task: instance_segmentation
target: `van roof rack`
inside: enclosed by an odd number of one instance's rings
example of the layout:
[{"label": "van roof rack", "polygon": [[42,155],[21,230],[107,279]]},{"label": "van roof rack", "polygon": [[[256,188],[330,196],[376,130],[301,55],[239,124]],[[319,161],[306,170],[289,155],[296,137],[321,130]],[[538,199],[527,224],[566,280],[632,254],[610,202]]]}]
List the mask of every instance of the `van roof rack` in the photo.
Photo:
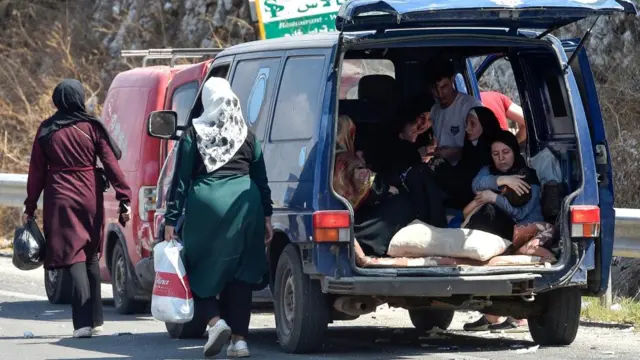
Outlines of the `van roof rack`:
[{"label": "van roof rack", "polygon": [[225,49],[221,48],[164,48],[162,49],[132,50],[121,50],[120,56],[125,57],[143,57],[143,67],[147,67],[147,61],[153,59],[171,59],[170,65],[172,68],[175,64],[176,59],[183,58],[197,58],[209,55],[216,55]]}]

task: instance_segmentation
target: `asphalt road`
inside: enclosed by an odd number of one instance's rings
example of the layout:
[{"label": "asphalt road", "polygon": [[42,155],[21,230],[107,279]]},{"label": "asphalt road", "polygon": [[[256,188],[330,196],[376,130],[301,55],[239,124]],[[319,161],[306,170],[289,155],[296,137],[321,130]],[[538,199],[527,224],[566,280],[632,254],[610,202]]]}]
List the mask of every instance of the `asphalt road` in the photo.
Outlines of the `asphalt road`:
[{"label": "asphalt road", "polygon": [[[433,336],[418,335],[412,328],[406,311],[399,309],[389,309],[383,306],[378,312],[351,322],[338,322],[331,325],[323,350],[315,355],[288,355],[281,352],[278,345],[273,317],[269,310],[256,309],[251,322],[250,348],[253,358],[264,359],[405,359],[546,359],[637,359],[640,352],[640,336],[627,330],[589,326],[584,323],[574,344],[568,347],[535,348],[528,334],[464,334],[461,330],[463,322],[476,319],[478,315],[471,313],[458,313],[450,332]],[[102,285],[105,299],[105,334],[91,339],[71,339],[70,306],[52,306],[46,301],[42,269],[25,272],[15,269],[8,258],[0,257],[0,359],[127,359],[201,359],[203,340],[173,340],[168,337],[163,324],[156,321],[148,314],[123,316],[116,314],[109,300],[111,295],[110,286]]]}]

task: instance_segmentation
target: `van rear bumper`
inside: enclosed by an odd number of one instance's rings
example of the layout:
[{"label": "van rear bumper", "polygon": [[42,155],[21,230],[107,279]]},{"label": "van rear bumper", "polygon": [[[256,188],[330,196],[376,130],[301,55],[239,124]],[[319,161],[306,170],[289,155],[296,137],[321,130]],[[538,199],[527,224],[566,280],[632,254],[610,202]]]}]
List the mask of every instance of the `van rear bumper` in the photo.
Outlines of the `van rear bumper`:
[{"label": "van rear bumper", "polygon": [[321,277],[322,291],[325,293],[345,295],[424,297],[446,297],[456,295],[494,296],[528,295],[533,293],[535,279],[540,278],[539,274],[524,273],[519,274],[480,276],[432,277],[343,277],[339,278],[331,277]]}]

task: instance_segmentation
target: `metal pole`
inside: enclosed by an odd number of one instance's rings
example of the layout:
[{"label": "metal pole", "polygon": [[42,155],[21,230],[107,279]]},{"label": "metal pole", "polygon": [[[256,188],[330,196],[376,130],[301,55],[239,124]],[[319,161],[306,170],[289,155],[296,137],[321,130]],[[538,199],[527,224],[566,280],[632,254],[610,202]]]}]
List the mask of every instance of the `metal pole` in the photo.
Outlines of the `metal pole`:
[{"label": "metal pole", "polygon": [[606,293],[600,297],[600,301],[601,305],[609,309],[612,305],[613,301],[612,291],[611,272],[610,272],[608,280],[608,285]]}]

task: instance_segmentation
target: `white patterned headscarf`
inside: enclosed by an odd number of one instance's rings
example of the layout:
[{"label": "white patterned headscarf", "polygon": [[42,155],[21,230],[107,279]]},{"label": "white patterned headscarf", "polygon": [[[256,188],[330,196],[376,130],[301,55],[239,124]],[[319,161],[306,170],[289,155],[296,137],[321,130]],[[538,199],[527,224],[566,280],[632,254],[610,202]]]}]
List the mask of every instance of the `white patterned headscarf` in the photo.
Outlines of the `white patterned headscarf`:
[{"label": "white patterned headscarf", "polygon": [[202,92],[203,113],[200,117],[193,119],[192,124],[197,134],[197,145],[208,174],[227,164],[243,144],[248,135],[248,129],[243,117],[239,100],[232,90],[228,81],[222,78],[212,77],[205,82]]}]

